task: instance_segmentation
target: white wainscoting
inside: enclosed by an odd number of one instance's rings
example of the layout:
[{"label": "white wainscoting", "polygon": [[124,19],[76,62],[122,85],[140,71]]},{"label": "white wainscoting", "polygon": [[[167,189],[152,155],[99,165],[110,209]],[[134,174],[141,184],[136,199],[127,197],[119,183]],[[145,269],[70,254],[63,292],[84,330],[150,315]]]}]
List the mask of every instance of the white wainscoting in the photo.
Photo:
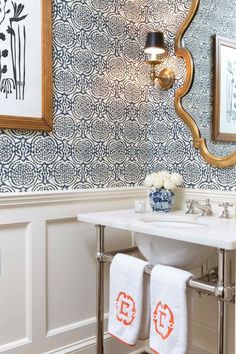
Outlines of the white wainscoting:
[{"label": "white wainscoting", "polygon": [[[77,222],[76,215],[84,211],[95,211],[122,208],[132,208],[135,199],[144,194],[140,188],[129,188],[131,189],[67,192],[2,195],[0,199],[0,307],[0,352],[30,354],[55,353],[74,353],[91,354],[95,352],[95,273],[96,264],[95,260],[96,244],[95,230],[94,226]],[[131,245],[132,238],[130,233],[117,230],[110,230],[106,245],[110,249],[122,248]],[[106,335],[106,349],[108,353],[130,353],[132,350],[112,340]],[[145,346],[141,342],[133,351]]]},{"label": "white wainscoting", "polygon": [[[95,354],[95,272],[96,264],[94,256],[96,248],[95,226],[77,223],[76,216],[80,212],[132,208],[136,199],[145,198],[145,192],[143,188],[119,188],[120,189],[74,191],[66,192],[34,193],[1,195],[0,202],[0,321],[0,352],[6,352],[10,354],[74,353],[85,354]],[[194,340],[196,348],[193,354],[216,354],[215,345],[216,311],[215,300],[209,297],[203,297],[197,301],[197,309],[194,322]],[[106,247],[110,249],[123,248],[132,244],[132,237],[129,233],[109,229],[109,235],[106,239]],[[105,348],[107,354],[115,354],[142,353],[145,347],[145,343],[140,343],[134,348],[129,348],[113,340],[106,334]],[[204,199],[208,193],[212,196],[212,192],[202,192],[190,190],[184,191],[177,191],[177,205],[181,205],[184,198]],[[216,205],[219,200],[236,202],[235,193],[229,193],[217,194],[214,190],[214,201]],[[234,335],[234,308],[232,304],[230,323],[230,342],[233,349]],[[231,349],[229,354],[233,354],[235,350]]]}]

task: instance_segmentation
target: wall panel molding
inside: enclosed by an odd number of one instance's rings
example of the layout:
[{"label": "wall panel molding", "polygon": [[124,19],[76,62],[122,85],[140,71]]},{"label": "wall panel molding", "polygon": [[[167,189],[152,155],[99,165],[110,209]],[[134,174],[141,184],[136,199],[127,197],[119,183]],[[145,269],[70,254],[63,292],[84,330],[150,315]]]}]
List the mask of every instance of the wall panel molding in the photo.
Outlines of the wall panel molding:
[{"label": "wall panel molding", "polygon": [[[78,201],[100,200],[107,199],[119,199],[126,198],[124,199],[144,197],[148,194],[144,186],[140,186],[138,187],[123,187],[115,188],[93,189],[89,189],[62,191],[45,192],[9,193],[1,194],[0,203],[0,208],[35,205],[62,203],[72,203]],[[223,197],[230,201],[236,201],[236,191],[227,191],[207,189],[185,188],[178,188],[175,192],[178,198],[195,198],[200,197],[200,199],[207,198],[209,197],[215,201],[221,201]]]},{"label": "wall panel molding", "polygon": [[14,352],[15,347],[16,349],[23,346],[26,346],[31,343],[31,340],[27,338],[24,338],[22,339],[0,346],[0,352],[2,353],[11,351],[13,354]]},{"label": "wall panel molding", "polygon": [[73,330],[83,327],[83,328],[88,327],[92,327],[92,331],[95,327],[96,325],[96,318],[94,317],[89,319],[88,319],[74,323],[72,323],[68,325],[51,330],[50,329],[47,333],[47,337],[54,336],[63,333]]},{"label": "wall panel molding", "polygon": [[0,245],[1,255],[0,259],[1,265],[0,281],[1,295],[0,316],[1,320],[0,327],[0,353],[31,342],[32,338],[32,275],[31,238],[31,227],[30,223],[22,221],[16,223],[1,225],[0,230]]},{"label": "wall panel molding", "polygon": [[78,201],[100,200],[103,199],[120,199],[124,198],[127,199],[129,198],[143,196],[145,190],[144,187],[122,187],[118,188],[91,189],[89,189],[62,191],[45,192],[9,193],[1,194],[0,203],[0,208],[12,207],[17,206],[23,206],[47,204],[64,203],[62,202],[71,203]]}]

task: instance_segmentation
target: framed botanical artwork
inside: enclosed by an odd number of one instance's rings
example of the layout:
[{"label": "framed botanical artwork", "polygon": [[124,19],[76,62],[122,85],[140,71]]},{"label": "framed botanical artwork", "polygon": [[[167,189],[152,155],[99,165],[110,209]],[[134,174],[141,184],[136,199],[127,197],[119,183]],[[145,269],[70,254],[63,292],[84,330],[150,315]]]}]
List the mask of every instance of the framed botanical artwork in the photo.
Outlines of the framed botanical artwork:
[{"label": "framed botanical artwork", "polygon": [[215,36],[215,75],[214,82],[215,87],[213,129],[213,139],[217,141],[236,142],[236,40]]},{"label": "framed botanical artwork", "polygon": [[52,34],[51,16],[52,16],[51,0],[1,0],[0,3],[0,128],[26,129],[33,130],[51,130],[52,126],[52,42],[51,38]]}]

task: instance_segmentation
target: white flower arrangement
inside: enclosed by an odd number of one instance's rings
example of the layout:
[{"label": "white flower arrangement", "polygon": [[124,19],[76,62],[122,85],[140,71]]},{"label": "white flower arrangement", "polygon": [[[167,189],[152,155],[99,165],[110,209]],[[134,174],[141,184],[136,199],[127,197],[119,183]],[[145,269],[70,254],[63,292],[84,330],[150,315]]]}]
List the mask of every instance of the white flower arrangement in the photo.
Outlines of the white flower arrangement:
[{"label": "white flower arrangement", "polygon": [[164,171],[157,172],[147,175],[144,181],[144,185],[148,188],[152,190],[157,189],[164,188],[168,190],[172,190],[176,188],[178,186],[182,184],[183,180],[181,175],[177,173],[169,173],[169,172],[164,170]]}]

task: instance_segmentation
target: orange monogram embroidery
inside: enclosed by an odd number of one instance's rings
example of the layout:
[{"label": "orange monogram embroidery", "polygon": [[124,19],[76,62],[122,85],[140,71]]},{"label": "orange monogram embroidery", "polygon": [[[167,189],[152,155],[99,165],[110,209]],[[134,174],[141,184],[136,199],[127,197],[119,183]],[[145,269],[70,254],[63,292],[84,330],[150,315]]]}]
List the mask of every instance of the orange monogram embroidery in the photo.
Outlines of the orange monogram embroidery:
[{"label": "orange monogram embroidery", "polygon": [[171,334],[174,329],[174,316],[172,311],[168,305],[166,304],[162,304],[161,300],[157,305],[153,313],[153,320],[157,334],[164,340],[166,340]]},{"label": "orange monogram embroidery", "polygon": [[120,292],[116,300],[116,314],[117,320],[127,326],[131,325],[135,318],[136,314],[136,308],[135,303],[132,297],[124,292]]}]

